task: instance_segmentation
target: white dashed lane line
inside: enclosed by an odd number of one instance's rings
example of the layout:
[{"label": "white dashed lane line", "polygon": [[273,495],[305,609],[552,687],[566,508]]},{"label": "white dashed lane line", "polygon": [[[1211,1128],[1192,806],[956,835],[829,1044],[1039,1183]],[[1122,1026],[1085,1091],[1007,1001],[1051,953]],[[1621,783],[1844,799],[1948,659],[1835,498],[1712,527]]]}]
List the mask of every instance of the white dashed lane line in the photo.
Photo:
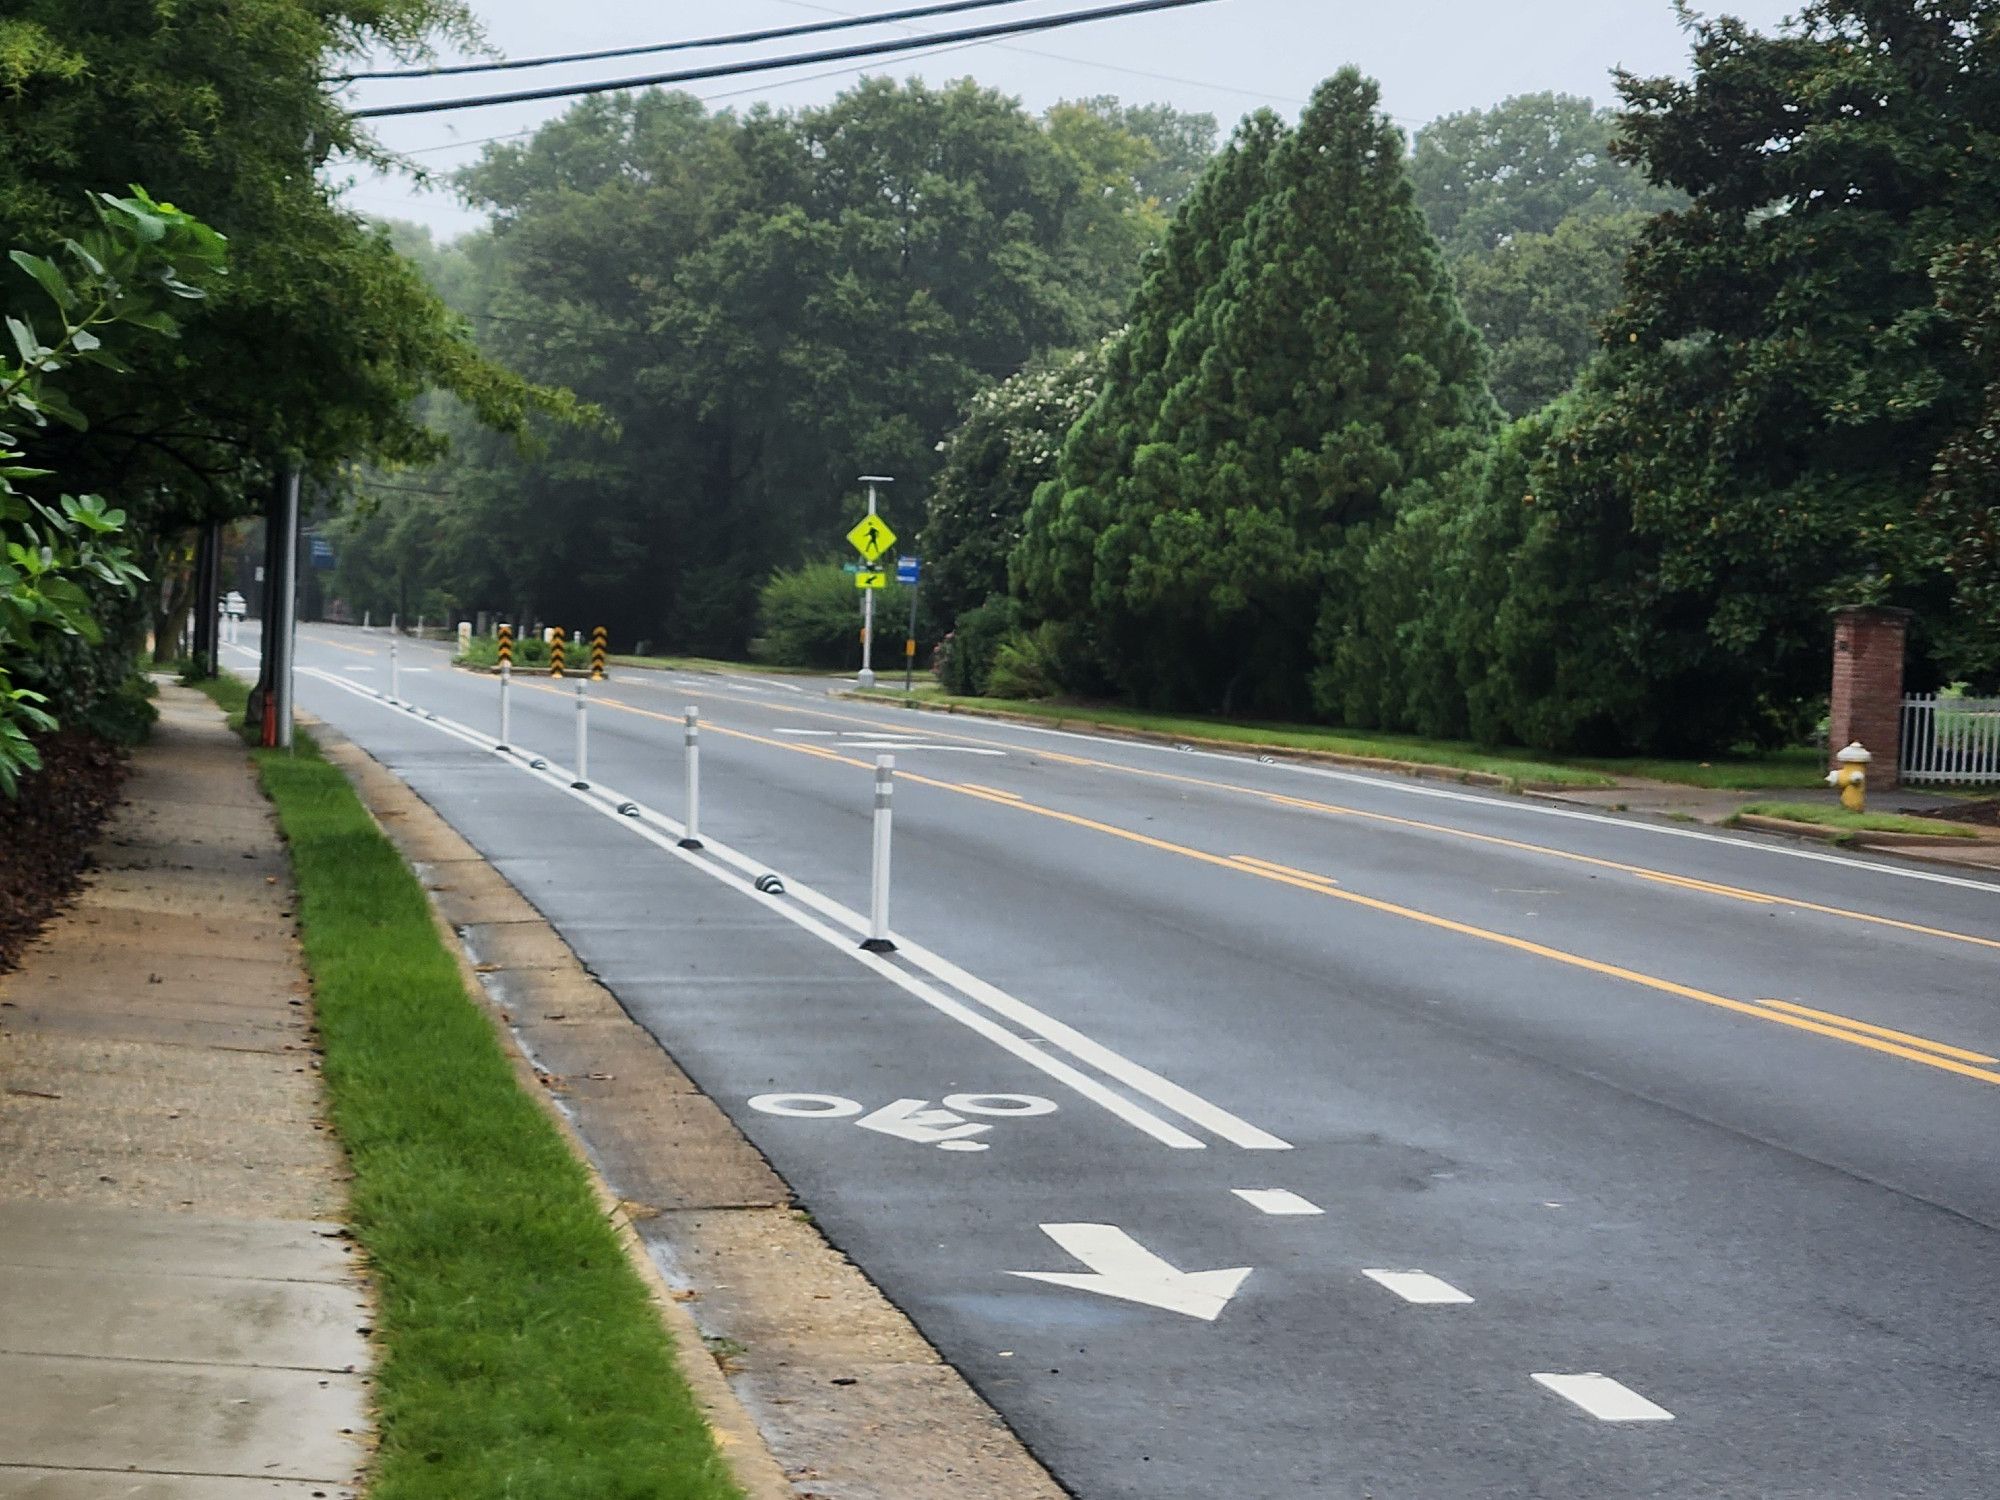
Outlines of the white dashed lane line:
[{"label": "white dashed lane line", "polygon": [[1593,1372],[1577,1374],[1535,1373],[1532,1378],[1539,1384],[1570,1401],[1598,1420],[1606,1422],[1661,1422],[1674,1420],[1673,1414],[1608,1376]]},{"label": "white dashed lane line", "polygon": [[1361,1274],[1392,1292],[1406,1302],[1419,1305],[1466,1305],[1475,1301],[1472,1297],[1442,1279],[1421,1270],[1397,1270],[1367,1269]]},{"label": "white dashed lane line", "polygon": [[1321,1215],[1325,1211],[1298,1194],[1285,1189],[1235,1189],[1233,1194],[1265,1214],[1285,1216],[1296,1215]]}]

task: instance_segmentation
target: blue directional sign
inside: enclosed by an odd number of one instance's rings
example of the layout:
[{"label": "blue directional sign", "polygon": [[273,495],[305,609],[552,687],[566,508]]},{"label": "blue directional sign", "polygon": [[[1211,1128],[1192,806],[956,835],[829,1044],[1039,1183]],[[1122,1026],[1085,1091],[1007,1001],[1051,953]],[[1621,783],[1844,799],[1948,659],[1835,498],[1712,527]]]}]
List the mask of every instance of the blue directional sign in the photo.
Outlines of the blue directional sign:
[{"label": "blue directional sign", "polygon": [[899,584],[908,585],[917,585],[920,580],[920,558],[913,556],[902,556],[897,559],[896,577]]},{"label": "blue directional sign", "polygon": [[310,566],[316,570],[330,570],[336,566],[335,552],[330,542],[323,537],[315,535],[310,538]]}]

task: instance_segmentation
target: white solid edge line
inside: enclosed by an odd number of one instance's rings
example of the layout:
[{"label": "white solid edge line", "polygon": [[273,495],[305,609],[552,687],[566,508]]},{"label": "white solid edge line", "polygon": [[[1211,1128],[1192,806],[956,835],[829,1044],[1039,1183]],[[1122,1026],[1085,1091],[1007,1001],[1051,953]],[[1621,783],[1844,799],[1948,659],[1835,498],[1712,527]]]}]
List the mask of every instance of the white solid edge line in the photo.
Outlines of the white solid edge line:
[{"label": "white solid edge line", "polygon": [[1533,1380],[1576,1405],[1600,1421],[1611,1422],[1658,1422],[1675,1420],[1673,1414],[1608,1376],[1593,1372],[1576,1374],[1535,1373]]},{"label": "white solid edge line", "polygon": [[[1733,848],[1833,865],[1843,869],[1880,874],[2000,894],[2000,884],[1925,870],[1895,866],[1765,842],[1757,839],[1639,821],[1510,797],[1472,793],[1416,784],[1404,777],[1363,775],[1279,758],[1267,764],[1252,760],[1251,755],[1203,749],[1175,750],[1172,746],[1007,721],[981,721],[1026,734],[1071,740],[1087,744],[1209,760],[1240,767],[1246,764],[1409,795],[1463,802],[1501,812],[1518,812],[1599,824],[1626,831],[1719,844]],[[1223,786],[1216,788],[1254,796],[1261,794],[1256,788]],[[850,700],[869,707],[871,700]]]},{"label": "white solid edge line", "polygon": [[[1232,1144],[1250,1150],[1291,1150],[1291,1143],[1244,1120],[975,975],[905,935],[897,933],[898,952],[906,960],[993,1012],[1039,1035],[1095,1069]],[[869,926],[862,916],[811,887],[785,877],[788,893],[826,918],[863,935]],[[710,853],[753,877],[769,868],[704,835]],[[640,805],[641,816],[676,830],[680,825]]]},{"label": "white solid edge line", "polygon": [[[780,898],[758,891],[752,883],[677,845],[683,827],[646,808],[647,818],[638,821],[618,813],[617,805],[628,800],[600,783],[588,790],[571,786],[571,774],[549,762],[549,769],[538,771],[524,761],[503,752],[476,730],[441,717],[423,721],[568,795],[683,862],[785,918],[943,1014],[985,1038],[1169,1147],[1184,1150],[1205,1149],[1205,1143],[1130,1101],[1087,1074],[1046,1053],[972,1009],[858,945]],[[363,698],[393,708],[385,697],[319,669],[305,668],[302,672]],[[655,821],[672,831],[667,835],[643,825]],[[786,880],[788,893],[799,890]],[[704,839],[711,852],[718,847]]]},{"label": "white solid edge line", "polygon": [[1282,1189],[1233,1189],[1232,1193],[1251,1206],[1268,1215],[1290,1216],[1323,1215],[1325,1211],[1297,1193]]},{"label": "white solid edge line", "polygon": [[1396,1270],[1366,1269],[1361,1274],[1387,1289],[1406,1302],[1419,1305],[1468,1305],[1474,1302],[1472,1297],[1444,1280],[1421,1270]]}]

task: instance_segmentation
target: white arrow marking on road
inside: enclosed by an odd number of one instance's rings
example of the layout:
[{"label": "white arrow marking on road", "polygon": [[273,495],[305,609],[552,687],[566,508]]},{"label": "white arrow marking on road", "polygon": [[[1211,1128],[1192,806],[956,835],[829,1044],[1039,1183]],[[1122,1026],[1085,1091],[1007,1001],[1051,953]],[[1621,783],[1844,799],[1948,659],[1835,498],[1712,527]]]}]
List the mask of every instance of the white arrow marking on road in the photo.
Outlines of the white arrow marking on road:
[{"label": "white arrow marking on road", "polygon": [[1010,1272],[1015,1276],[1096,1293],[1148,1305],[1206,1321],[1218,1319],[1251,1271],[1248,1267],[1184,1273],[1145,1248],[1117,1226],[1094,1224],[1045,1224],[1040,1226],[1061,1248],[1093,1269],[1088,1273]]},{"label": "white arrow marking on road", "polygon": [[[927,1101],[920,1099],[900,1099],[854,1122],[859,1127],[920,1144],[963,1143],[970,1137],[990,1132],[992,1126],[966,1122],[962,1117],[946,1110],[927,1108]],[[968,1145],[956,1144],[955,1149],[968,1149]]]}]

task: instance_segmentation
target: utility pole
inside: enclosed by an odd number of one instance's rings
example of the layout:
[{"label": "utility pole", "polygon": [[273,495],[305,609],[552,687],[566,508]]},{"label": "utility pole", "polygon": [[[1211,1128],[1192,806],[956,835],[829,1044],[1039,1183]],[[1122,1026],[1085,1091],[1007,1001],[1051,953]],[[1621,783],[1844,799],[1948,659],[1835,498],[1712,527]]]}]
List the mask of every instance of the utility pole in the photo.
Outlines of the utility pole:
[{"label": "utility pole", "polygon": [[[875,607],[875,589],[863,590],[862,662],[857,682],[859,688],[865,690],[873,688],[876,678],[872,666]],[[866,475],[859,478],[867,487],[868,517],[875,517],[878,513],[877,486],[894,483],[893,479],[886,476]],[[871,565],[877,560],[869,559]]]}]

